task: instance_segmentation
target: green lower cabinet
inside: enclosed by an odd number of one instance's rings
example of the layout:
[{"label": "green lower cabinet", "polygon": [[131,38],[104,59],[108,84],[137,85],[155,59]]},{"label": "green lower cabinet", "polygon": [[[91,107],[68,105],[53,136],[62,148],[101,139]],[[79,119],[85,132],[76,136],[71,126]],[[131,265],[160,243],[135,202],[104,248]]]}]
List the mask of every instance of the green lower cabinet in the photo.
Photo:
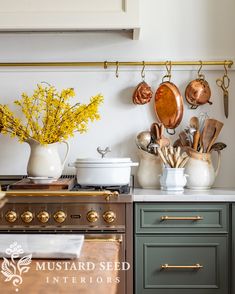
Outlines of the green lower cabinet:
[{"label": "green lower cabinet", "polygon": [[231,294],[234,294],[235,292],[235,204],[233,204],[232,207],[232,249],[231,247],[232,253],[232,261],[231,265],[232,269],[232,289]]},{"label": "green lower cabinet", "polygon": [[135,252],[136,256],[135,271],[135,294],[228,294],[228,239],[227,235],[212,235],[208,236],[204,235],[190,235],[136,235],[135,240]]}]

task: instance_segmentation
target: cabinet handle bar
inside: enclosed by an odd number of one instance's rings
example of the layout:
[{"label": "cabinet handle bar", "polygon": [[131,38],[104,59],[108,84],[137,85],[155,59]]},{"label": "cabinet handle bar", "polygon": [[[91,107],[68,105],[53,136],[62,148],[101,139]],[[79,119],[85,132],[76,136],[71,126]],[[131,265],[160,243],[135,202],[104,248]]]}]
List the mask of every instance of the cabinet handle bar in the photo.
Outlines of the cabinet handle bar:
[{"label": "cabinet handle bar", "polygon": [[197,263],[197,264],[185,266],[178,266],[166,264],[161,265],[161,269],[202,269],[203,267],[203,266]]},{"label": "cabinet handle bar", "polygon": [[168,220],[189,220],[196,221],[203,220],[203,217],[201,216],[194,216],[190,217],[184,216],[186,217],[169,216],[161,216],[161,220],[163,221]]}]

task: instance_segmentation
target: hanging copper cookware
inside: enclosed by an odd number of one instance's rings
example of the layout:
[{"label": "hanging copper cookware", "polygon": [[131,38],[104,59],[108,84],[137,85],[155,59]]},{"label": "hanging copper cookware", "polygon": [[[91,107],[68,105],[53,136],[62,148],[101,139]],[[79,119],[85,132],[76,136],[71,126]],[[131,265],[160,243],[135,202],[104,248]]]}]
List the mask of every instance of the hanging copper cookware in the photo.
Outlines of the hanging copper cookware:
[{"label": "hanging copper cookware", "polygon": [[142,82],[139,83],[136,88],[132,96],[132,100],[134,104],[140,104],[142,105],[147,103],[150,102],[151,99],[153,95],[153,93],[150,86],[145,82],[145,73],[144,71],[145,67],[145,63],[143,60],[143,67],[141,72]]},{"label": "hanging copper cookware", "polygon": [[[159,121],[163,124],[169,134],[175,134],[175,129],[180,123],[182,119],[183,115],[183,99],[181,94],[179,90],[176,85],[170,82],[171,74],[171,62],[169,69],[167,61],[166,66],[168,74],[163,77],[162,82],[158,88],[155,95],[155,112]],[[173,129],[173,132],[169,132],[169,129]],[[165,78],[168,78],[168,81],[164,81]]]},{"label": "hanging copper cookware", "polygon": [[207,103],[212,104],[212,103],[213,102],[209,101],[211,97],[211,92],[210,87],[208,83],[205,79],[204,75],[200,73],[202,66],[202,61],[199,69],[198,72],[198,78],[190,82],[186,88],[185,92],[185,96],[187,101],[191,106],[192,109],[196,109],[199,105],[202,105]]}]

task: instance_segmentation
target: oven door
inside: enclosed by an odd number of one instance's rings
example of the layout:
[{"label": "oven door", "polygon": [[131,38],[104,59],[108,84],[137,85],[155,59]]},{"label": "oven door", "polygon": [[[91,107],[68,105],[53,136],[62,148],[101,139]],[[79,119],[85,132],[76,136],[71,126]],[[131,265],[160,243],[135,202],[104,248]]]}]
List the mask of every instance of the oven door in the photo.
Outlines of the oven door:
[{"label": "oven door", "polygon": [[0,284],[2,293],[32,293],[36,294],[43,293],[52,294],[56,293],[77,294],[102,294],[106,293],[111,294],[121,294],[125,293],[125,276],[130,266],[125,260],[125,235],[120,233],[111,234],[92,234],[88,233],[84,235],[80,234],[57,234],[23,233],[17,234],[12,233],[6,234],[0,234],[0,245],[1,263]]}]

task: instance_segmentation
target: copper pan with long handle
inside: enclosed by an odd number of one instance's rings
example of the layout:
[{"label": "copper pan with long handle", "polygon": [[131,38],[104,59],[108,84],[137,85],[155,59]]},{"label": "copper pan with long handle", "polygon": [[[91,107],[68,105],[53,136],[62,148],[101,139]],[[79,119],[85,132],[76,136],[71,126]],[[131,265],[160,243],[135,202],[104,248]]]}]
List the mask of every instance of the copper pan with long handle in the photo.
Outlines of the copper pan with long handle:
[{"label": "copper pan with long handle", "polygon": [[[183,117],[183,113],[184,109],[183,104],[183,99],[181,94],[177,86],[173,83],[169,81],[166,81],[161,83],[156,92],[155,97],[155,102],[154,106],[156,115],[158,119],[164,126],[169,134],[173,134],[175,133],[175,129],[180,123]],[[169,132],[169,128],[173,130],[173,132]]]}]

